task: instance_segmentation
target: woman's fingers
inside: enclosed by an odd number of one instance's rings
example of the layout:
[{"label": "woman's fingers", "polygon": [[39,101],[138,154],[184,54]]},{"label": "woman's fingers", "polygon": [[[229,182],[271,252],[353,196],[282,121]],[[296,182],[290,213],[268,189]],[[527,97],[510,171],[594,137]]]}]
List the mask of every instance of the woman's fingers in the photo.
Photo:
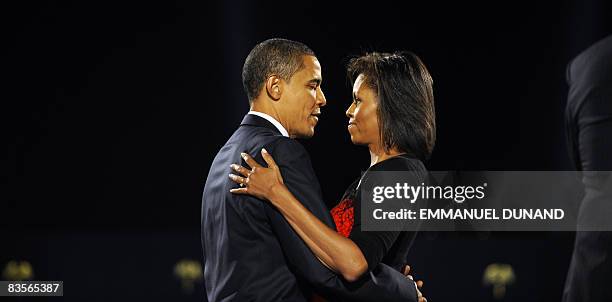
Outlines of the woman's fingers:
[{"label": "woman's fingers", "polygon": [[241,185],[247,184],[246,183],[246,178],[241,177],[237,175],[231,174],[229,174],[229,178],[233,181]]},{"label": "woman's fingers", "polygon": [[233,188],[235,189],[230,189],[230,192],[236,194],[248,194],[248,188]]},{"label": "woman's fingers", "polygon": [[262,167],[248,154],[243,152],[241,155],[243,159],[249,166],[249,167],[253,168],[258,167]]},{"label": "woman's fingers", "polygon": [[277,167],[277,166],[271,154],[269,154],[267,150],[264,148],[263,147],[261,151],[263,159],[265,160],[268,165],[268,168],[276,169]]},{"label": "woman's fingers", "polygon": [[249,194],[248,188],[243,185],[246,184],[247,180],[247,179],[233,174],[229,174],[229,178],[233,181],[239,184],[240,184],[241,187],[239,188],[230,189],[230,192],[236,194]]},{"label": "woman's fingers", "polygon": [[[408,278],[412,280],[414,280],[412,276],[412,275],[409,274],[411,269],[412,268],[408,265],[405,265],[403,272],[404,275]],[[420,288],[422,287],[424,283],[424,282],[420,280],[415,282],[418,288]]]},{"label": "woman's fingers", "polygon": [[408,275],[410,270],[410,266],[408,265],[406,265],[404,269],[404,270],[403,274],[406,275]]},{"label": "woman's fingers", "polygon": [[249,175],[250,170],[242,166],[236,164],[232,164],[230,167],[236,172],[245,177],[248,177]]}]

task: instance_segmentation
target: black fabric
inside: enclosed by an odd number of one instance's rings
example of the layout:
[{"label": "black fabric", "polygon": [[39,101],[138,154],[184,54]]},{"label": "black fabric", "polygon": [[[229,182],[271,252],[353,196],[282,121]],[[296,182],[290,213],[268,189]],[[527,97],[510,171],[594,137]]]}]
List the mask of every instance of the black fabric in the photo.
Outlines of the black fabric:
[{"label": "black fabric", "polygon": [[[409,248],[417,233],[413,232],[385,231],[373,231],[363,232],[361,226],[361,201],[360,192],[357,186],[359,179],[349,187],[346,194],[354,198],[354,224],[349,237],[360,249],[365,257],[368,264],[368,268],[372,269],[382,262],[400,271],[406,263],[406,258]],[[418,178],[418,184],[425,181],[427,172],[422,162],[415,158],[405,155],[400,155],[378,163],[369,168],[361,178],[365,181],[375,181],[368,177],[369,172],[398,171],[407,171],[414,172],[415,177]]]},{"label": "black fabric", "polygon": [[[610,215],[604,214],[612,202],[609,174],[593,173],[587,171],[612,171],[612,36],[609,36],[586,50],[569,63],[567,70],[567,80],[569,87],[566,115],[567,138],[570,153],[577,170],[583,170],[583,181],[585,188],[585,196],[581,203],[578,219],[578,224],[597,221],[601,219],[610,220]],[[563,302],[592,301],[590,302],[612,301],[612,293],[607,286],[612,283],[612,232],[578,231],[576,235],[575,245],[563,295]]]},{"label": "black fabric", "polygon": [[566,125],[569,150],[577,170],[585,170],[612,171],[612,113],[612,36],[609,36],[586,50],[569,63],[566,76],[569,87],[568,99],[566,109]]},{"label": "black fabric", "polygon": [[272,124],[259,116],[247,115],[240,126],[215,157],[206,180],[202,202],[202,239],[204,266],[204,278],[208,301],[307,301],[313,290],[323,296],[344,301],[416,301],[416,290],[413,282],[388,266],[381,264],[362,280],[349,284],[324,266],[320,262],[294,231],[280,213],[270,204],[250,196],[230,194],[229,190],[238,186],[228,178],[231,163],[243,163],[239,152],[247,152],[263,165],[260,150],[264,147],[270,152],[279,166],[285,183],[289,189],[313,214],[330,227],[334,227],[330,214],[323,201],[318,181],[311,166],[309,156],[301,144],[296,141],[282,136]]}]

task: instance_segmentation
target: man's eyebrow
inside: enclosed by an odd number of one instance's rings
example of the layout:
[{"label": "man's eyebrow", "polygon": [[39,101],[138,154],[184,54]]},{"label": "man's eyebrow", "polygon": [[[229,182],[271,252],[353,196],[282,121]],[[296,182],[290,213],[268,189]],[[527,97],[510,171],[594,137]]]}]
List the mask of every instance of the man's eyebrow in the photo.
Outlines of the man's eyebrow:
[{"label": "man's eyebrow", "polygon": [[310,80],[309,79],[308,84],[315,84],[320,85],[322,83],[322,79],[320,78],[314,78]]}]

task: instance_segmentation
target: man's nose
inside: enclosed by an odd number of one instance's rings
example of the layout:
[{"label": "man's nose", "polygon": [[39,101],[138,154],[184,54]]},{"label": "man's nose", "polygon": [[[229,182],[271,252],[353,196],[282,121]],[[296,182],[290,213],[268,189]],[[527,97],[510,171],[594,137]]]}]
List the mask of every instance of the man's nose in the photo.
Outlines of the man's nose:
[{"label": "man's nose", "polygon": [[317,102],[320,108],[326,105],[326,99],[322,89],[320,87],[318,90],[317,98]]}]

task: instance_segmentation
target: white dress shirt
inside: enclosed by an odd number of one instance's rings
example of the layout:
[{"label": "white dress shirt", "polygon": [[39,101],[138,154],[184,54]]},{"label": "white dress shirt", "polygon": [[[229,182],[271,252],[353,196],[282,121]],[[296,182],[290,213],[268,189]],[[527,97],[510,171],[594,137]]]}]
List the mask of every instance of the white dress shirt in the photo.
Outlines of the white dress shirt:
[{"label": "white dress shirt", "polygon": [[263,118],[272,123],[280,132],[283,136],[288,137],[289,137],[288,131],[282,126],[283,125],[271,116],[267,114],[261,112],[253,111],[249,111],[248,114],[250,114],[258,116]]}]

